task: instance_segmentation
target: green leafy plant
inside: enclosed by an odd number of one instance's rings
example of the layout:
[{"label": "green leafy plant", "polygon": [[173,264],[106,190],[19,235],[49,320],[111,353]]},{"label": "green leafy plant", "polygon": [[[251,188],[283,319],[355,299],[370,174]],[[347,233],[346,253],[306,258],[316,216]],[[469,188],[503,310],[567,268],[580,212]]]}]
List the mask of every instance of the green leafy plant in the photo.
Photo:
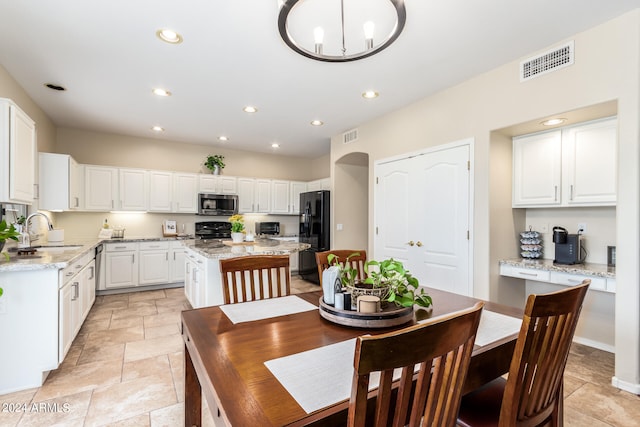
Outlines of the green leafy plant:
[{"label": "green leafy plant", "polygon": [[363,283],[378,287],[388,286],[389,290],[385,300],[394,303],[399,306],[408,307],[415,305],[423,307],[428,307],[432,305],[432,298],[420,287],[417,279],[407,270],[401,262],[391,258],[380,262],[374,260],[366,261],[364,269],[367,277]]},{"label": "green leafy plant", "polygon": [[[5,219],[0,222],[0,251],[7,239],[12,239],[10,240],[18,241],[19,232],[17,232],[13,224],[8,225]],[[7,261],[9,260],[9,256],[5,251],[4,255]]]},{"label": "green leafy plant", "polygon": [[231,222],[231,232],[244,232],[245,229],[244,220],[243,216],[239,214],[234,214],[236,215],[232,215],[229,219],[230,224]]},{"label": "green leafy plant", "polygon": [[343,286],[355,286],[355,282],[358,274],[358,270],[352,267],[351,263],[349,261],[351,257],[360,255],[359,251],[351,254],[342,262],[337,255],[331,253],[327,255],[327,261],[329,265],[336,266],[340,269],[340,279]]},{"label": "green leafy plant", "polygon": [[216,165],[220,170],[224,168],[225,166],[224,160],[224,156],[220,155],[208,155],[208,156],[204,164],[209,170],[213,171],[215,169]]}]

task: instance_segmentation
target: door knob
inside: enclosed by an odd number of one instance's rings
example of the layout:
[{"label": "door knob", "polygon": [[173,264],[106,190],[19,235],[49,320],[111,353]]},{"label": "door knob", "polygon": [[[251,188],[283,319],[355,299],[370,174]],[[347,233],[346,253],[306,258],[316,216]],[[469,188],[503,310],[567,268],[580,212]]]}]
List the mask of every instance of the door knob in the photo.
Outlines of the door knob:
[{"label": "door knob", "polygon": [[409,241],[408,243],[410,246],[414,246],[414,242],[413,241]]},{"label": "door knob", "polygon": [[421,241],[419,241],[415,244],[419,247],[422,247],[423,245]]}]

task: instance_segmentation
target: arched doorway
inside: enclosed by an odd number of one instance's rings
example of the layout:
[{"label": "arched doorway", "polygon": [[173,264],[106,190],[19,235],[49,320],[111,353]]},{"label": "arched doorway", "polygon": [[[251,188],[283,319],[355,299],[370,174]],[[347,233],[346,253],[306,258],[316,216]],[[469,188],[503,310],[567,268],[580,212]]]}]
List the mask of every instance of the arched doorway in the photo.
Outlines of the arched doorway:
[{"label": "arched doorway", "polygon": [[341,249],[367,249],[369,240],[368,231],[369,185],[369,154],[357,152],[348,154],[335,161],[334,169],[333,190],[333,224],[332,248]]}]

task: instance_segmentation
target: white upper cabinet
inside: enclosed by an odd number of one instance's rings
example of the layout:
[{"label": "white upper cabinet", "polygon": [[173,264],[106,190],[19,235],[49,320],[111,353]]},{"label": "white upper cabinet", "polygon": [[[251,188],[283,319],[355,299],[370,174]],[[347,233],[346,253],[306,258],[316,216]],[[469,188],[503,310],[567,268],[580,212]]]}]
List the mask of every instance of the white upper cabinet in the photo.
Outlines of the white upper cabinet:
[{"label": "white upper cabinet", "polygon": [[311,181],[307,183],[307,191],[311,191],[330,190],[330,178],[324,178],[317,180]]},{"label": "white upper cabinet", "polygon": [[546,206],[559,205],[561,200],[561,160],[562,156],[561,143],[561,130],[513,138],[513,207],[532,206]]},{"label": "white upper cabinet", "polygon": [[148,211],[148,192],[149,188],[148,181],[148,173],[146,170],[134,169],[125,169],[121,168],[119,171],[119,203],[117,209],[125,211]]},{"label": "white upper cabinet", "polygon": [[290,199],[291,209],[290,214],[299,214],[300,210],[300,194],[307,191],[307,182],[302,182],[292,181],[290,184],[290,195],[291,193]]},{"label": "white upper cabinet", "polygon": [[271,207],[270,212],[276,214],[287,214],[291,213],[291,209],[290,200],[291,196],[290,189],[290,182],[281,180],[271,180]]},{"label": "white upper cabinet", "polygon": [[85,165],[85,210],[108,211],[116,209],[116,205],[118,198],[118,168],[88,165]]},{"label": "white upper cabinet", "polygon": [[553,131],[521,136],[513,138],[513,207],[594,206],[612,206],[616,204],[617,184],[617,121],[614,117],[581,124]]},{"label": "white upper cabinet", "polygon": [[199,192],[202,193],[225,194],[237,194],[237,178],[233,176],[212,175],[200,174],[199,177]]},{"label": "white upper cabinet", "polygon": [[54,211],[65,211],[81,209],[83,204],[81,201],[82,197],[82,189],[84,188],[83,175],[83,168],[70,156],[65,154],[45,153],[39,153],[39,209]]},{"label": "white upper cabinet", "polygon": [[616,205],[617,195],[617,119],[608,119],[566,129],[563,135],[563,155],[566,159],[563,178],[564,186],[563,191],[567,195],[566,202],[570,205]]},{"label": "white upper cabinet", "polygon": [[269,213],[271,208],[271,180],[265,179],[256,179],[255,209],[254,212],[259,213]]},{"label": "white upper cabinet", "polygon": [[238,209],[239,213],[243,213],[254,212],[255,186],[255,179],[241,177],[237,179],[238,199]]},{"label": "white upper cabinet", "polygon": [[31,204],[34,199],[36,152],[36,133],[35,122],[14,103],[8,99],[0,98],[0,202],[9,203]]},{"label": "white upper cabinet", "polygon": [[172,209],[172,178],[173,174],[172,172],[158,171],[149,171],[149,212],[170,212]]},{"label": "white upper cabinet", "polygon": [[197,213],[198,174],[182,173],[173,173],[173,212],[186,213]]}]

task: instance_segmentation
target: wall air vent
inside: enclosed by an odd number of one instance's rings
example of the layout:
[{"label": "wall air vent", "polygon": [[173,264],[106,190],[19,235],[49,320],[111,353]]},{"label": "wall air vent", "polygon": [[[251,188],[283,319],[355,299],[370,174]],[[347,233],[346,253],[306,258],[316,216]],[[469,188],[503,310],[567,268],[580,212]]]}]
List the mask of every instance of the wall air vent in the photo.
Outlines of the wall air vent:
[{"label": "wall air vent", "polygon": [[346,144],[354,142],[358,140],[358,129],[353,129],[343,133],[343,144]]},{"label": "wall air vent", "polygon": [[545,74],[549,73],[568,66],[574,64],[574,41],[571,41],[561,46],[553,49],[536,56],[520,62],[520,81],[523,82],[539,76]]}]

